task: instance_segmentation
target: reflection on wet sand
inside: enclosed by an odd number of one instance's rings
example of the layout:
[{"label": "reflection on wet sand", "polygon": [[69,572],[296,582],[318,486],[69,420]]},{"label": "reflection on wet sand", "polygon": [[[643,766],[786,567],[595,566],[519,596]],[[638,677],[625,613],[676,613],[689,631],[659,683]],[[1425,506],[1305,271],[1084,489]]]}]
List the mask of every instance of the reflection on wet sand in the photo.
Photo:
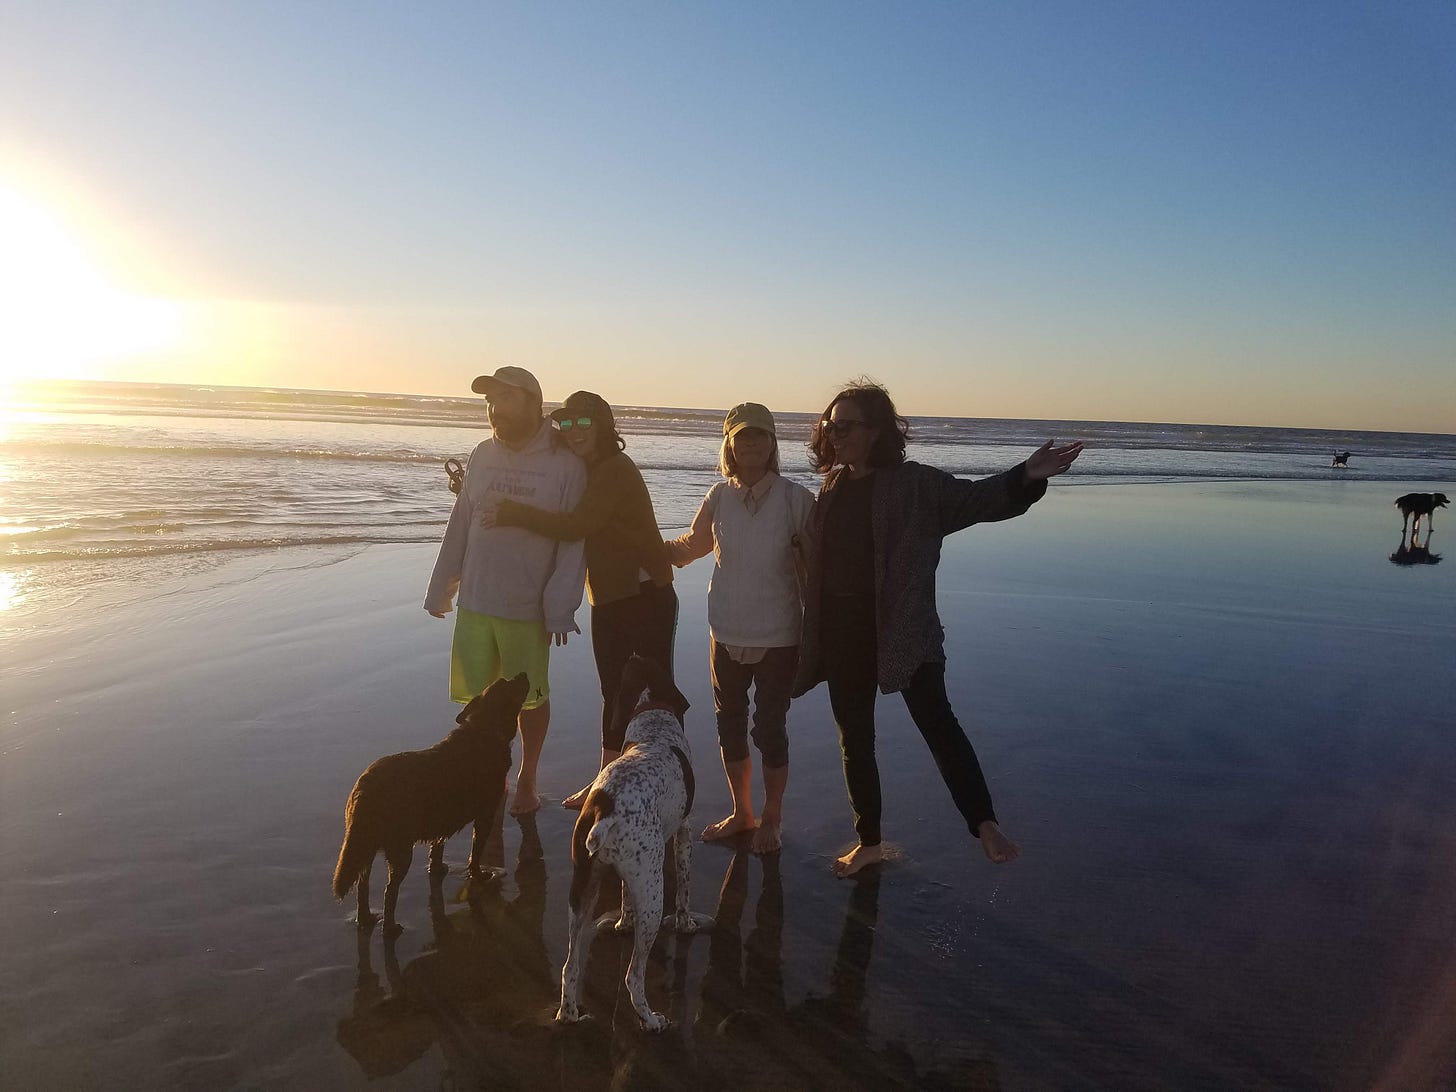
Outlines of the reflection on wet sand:
[{"label": "reflection on wet sand", "polygon": [[1400,544],[1395,552],[1389,555],[1389,559],[1392,563],[1401,566],[1430,565],[1439,564],[1443,555],[1431,553],[1430,544],[1433,534],[1428,528],[1424,542],[1420,540],[1419,528],[1414,529],[1407,538],[1407,531],[1403,528]]},{"label": "reflection on wet sand", "polygon": [[395,939],[386,937],[383,944],[386,991],[371,966],[369,935],[359,937],[358,973],[351,1014],[338,1021],[337,1039],[370,1077],[399,1073],[437,1043],[458,1086],[515,1086],[514,1073],[534,1071],[540,1062],[530,1053],[530,1037],[521,1034],[519,1024],[541,1028],[554,1005],[556,981],[542,934],[546,896],[546,867],[534,815],[519,819],[523,838],[513,875],[519,894],[507,901],[498,882],[473,891],[467,907],[447,913],[441,877],[431,878],[430,916],[434,942],[401,969],[397,961]]},{"label": "reflection on wet sand", "polygon": [[[447,913],[439,881],[431,885],[432,944],[401,969],[392,939],[384,942],[384,985],[371,965],[369,936],[359,938],[359,973],[350,1012],[338,1024],[337,1038],[369,1078],[401,1073],[438,1044],[448,1071],[441,1077],[455,1087],[666,1090],[687,1087],[738,1092],[779,1089],[989,1089],[999,1087],[993,1062],[960,1063],[952,1072],[920,1072],[908,1051],[893,1044],[874,1048],[865,1014],[866,984],[879,912],[880,878],[874,869],[849,886],[844,922],[824,993],[811,993],[796,1005],[786,1004],[783,969],[784,901],[779,855],[734,854],[723,881],[695,1015],[687,986],[691,938],[663,934],[649,965],[649,991],[665,999],[672,1026],[661,1034],[641,1030],[621,980],[632,942],[606,931],[597,938],[583,995],[596,1019],[564,1027],[552,1023],[558,983],[542,934],[547,879],[533,816],[521,818],[522,849],[513,874],[520,894],[507,901],[499,885],[473,893],[469,907]],[[744,937],[751,868],[761,868],[761,890]]]},{"label": "reflection on wet sand", "polygon": [[[865,1015],[866,984],[879,912],[880,870],[868,869],[851,884],[845,916],[825,995],[811,994],[796,1006],[785,1005],[782,954],[784,928],[783,895],[777,854],[759,858],[740,852],[732,861],[721,891],[700,1006],[697,1045],[699,1067],[709,1087],[748,1090],[797,1089],[998,1089],[995,1063],[984,1059],[957,1064],[952,1071],[919,1071],[909,1052],[893,1043],[874,1049]],[[763,864],[762,886],[752,929],[746,940],[740,939],[751,861]]]}]

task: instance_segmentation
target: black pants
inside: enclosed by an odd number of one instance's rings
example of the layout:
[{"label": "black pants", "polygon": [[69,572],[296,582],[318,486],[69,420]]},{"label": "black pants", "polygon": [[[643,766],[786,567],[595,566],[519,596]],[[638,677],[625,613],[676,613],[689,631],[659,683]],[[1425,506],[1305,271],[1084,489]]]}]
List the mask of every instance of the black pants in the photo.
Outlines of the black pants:
[{"label": "black pants", "polygon": [[733,660],[726,647],[710,637],[710,669],[713,686],[719,743],[724,761],[733,762],[748,759],[749,688],[755,686],[752,738],[760,753],[764,768],[782,768],[788,764],[788,742],[786,722],[798,656],[796,646],[769,648],[757,664],[741,664]]},{"label": "black pants", "polygon": [[[881,842],[881,790],[875,752],[874,709],[877,691],[876,639],[873,600],[867,597],[824,597],[821,634],[831,707],[840,736],[845,780],[861,845],[874,846]],[[929,747],[944,780],[971,833],[977,836],[981,822],[996,821],[991,799],[976,753],[954,715],[946,694],[943,662],[922,663],[902,694],[910,715]]]},{"label": "black pants", "polygon": [[678,599],[671,583],[660,588],[650,581],[643,581],[637,595],[592,608],[590,624],[594,655],[603,698],[602,745],[604,750],[618,752],[622,751],[625,722],[614,726],[618,693],[624,667],[634,653],[652,659],[671,673],[678,608]]}]

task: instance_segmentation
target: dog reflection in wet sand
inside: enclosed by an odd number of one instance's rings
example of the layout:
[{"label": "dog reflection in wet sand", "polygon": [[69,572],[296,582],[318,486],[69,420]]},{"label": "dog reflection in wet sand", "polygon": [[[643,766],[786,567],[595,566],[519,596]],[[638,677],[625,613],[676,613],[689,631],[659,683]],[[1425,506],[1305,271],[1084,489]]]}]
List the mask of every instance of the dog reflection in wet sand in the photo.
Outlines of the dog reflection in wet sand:
[{"label": "dog reflection in wet sand", "polygon": [[633,951],[624,981],[634,1010],[643,1027],[656,1031],[667,1027],[667,1017],[650,1009],[645,996],[646,963],[660,927],[663,910],[665,845],[673,843],[676,880],[676,911],[670,922],[677,932],[692,934],[711,922],[688,911],[691,834],[687,822],[695,790],[689,748],[682,720],[689,705],[665,669],[651,660],[635,655],[624,668],[617,715],[627,720],[624,753],[600,772],[590,789],[573,831],[572,846],[573,875],[569,895],[569,937],[557,1021],[567,1023],[582,1020],[581,994],[587,952],[596,926],[592,916],[601,882],[608,872],[615,872],[622,881],[622,907],[615,931],[633,933]]},{"label": "dog reflection in wet sand", "polygon": [[402,930],[394,918],[400,884],[410,868],[415,843],[430,842],[429,876],[440,877],[447,871],[443,858],[444,842],[468,823],[475,822],[468,870],[471,879],[477,879],[484,832],[503,800],[519,712],[529,690],[524,672],[509,680],[497,680],[462,710],[450,735],[429,749],[385,756],[368,767],[355,783],[346,806],[346,832],[333,879],[333,894],[341,900],[357,882],[357,927],[369,932],[378,919],[369,911],[368,882],[377,852],[384,851],[389,871],[384,898],[384,933],[391,937]]}]

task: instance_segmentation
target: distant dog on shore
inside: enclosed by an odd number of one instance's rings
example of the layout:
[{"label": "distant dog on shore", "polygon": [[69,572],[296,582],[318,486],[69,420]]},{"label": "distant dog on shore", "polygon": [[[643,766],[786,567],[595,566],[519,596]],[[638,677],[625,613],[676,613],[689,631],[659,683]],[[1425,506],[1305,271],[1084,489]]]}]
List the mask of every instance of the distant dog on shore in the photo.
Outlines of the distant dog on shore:
[{"label": "distant dog on shore", "polygon": [[1348,459],[1352,453],[1348,451],[1338,453],[1334,453],[1332,457],[1331,467],[1347,468]]},{"label": "distant dog on shore", "polygon": [[630,1001],[643,1026],[653,1031],[667,1027],[666,1017],[651,1010],[645,998],[645,965],[660,927],[663,909],[665,844],[672,840],[675,849],[676,911],[671,923],[678,932],[694,932],[704,923],[688,911],[691,834],[686,818],[693,802],[694,782],[683,717],[689,705],[664,667],[649,659],[634,655],[624,669],[617,714],[627,721],[624,753],[600,772],[590,789],[572,836],[573,873],[569,896],[569,937],[557,1020],[564,1023],[582,1020],[581,991],[587,954],[595,924],[592,914],[601,882],[610,869],[622,880],[622,912],[616,930],[634,932],[633,951],[625,978]]},{"label": "distant dog on shore", "polygon": [[1449,502],[1445,493],[1411,493],[1399,497],[1393,504],[1401,510],[1403,517],[1403,535],[1407,524],[1414,515],[1414,523],[1410,526],[1413,532],[1419,530],[1421,519],[1425,516],[1428,533],[1433,525],[1433,512],[1435,507],[1447,506]]},{"label": "distant dog on shore", "polygon": [[529,687],[525,672],[509,680],[498,680],[460,711],[457,728],[432,748],[382,757],[367,768],[354,785],[345,809],[346,831],[333,879],[333,892],[339,900],[358,882],[357,927],[368,932],[378,919],[369,911],[368,884],[376,854],[383,849],[389,872],[384,898],[384,933],[390,937],[402,931],[394,919],[399,886],[410,868],[415,843],[430,842],[429,876],[444,874],[443,852],[445,840],[475,820],[470,861],[472,875],[477,868],[483,826],[489,823],[503,800],[518,717]]}]

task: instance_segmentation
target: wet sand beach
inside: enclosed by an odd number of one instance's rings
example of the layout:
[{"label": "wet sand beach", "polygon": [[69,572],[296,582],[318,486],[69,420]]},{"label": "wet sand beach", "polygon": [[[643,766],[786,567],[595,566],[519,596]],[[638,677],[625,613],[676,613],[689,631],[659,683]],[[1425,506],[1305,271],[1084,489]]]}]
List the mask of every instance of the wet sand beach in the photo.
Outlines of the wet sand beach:
[{"label": "wet sand beach", "polygon": [[[472,907],[456,902],[458,866],[432,904],[421,850],[400,895],[400,941],[360,940],[329,887],[349,787],[373,758],[434,743],[454,722],[445,679],[450,627],[419,609],[435,548],[417,544],[253,554],[220,568],[83,598],[0,628],[0,920],[0,1072],[7,1087],[222,1087],[525,1088],[1442,1088],[1456,1083],[1456,885],[1450,865],[1456,850],[1456,563],[1397,567],[1397,496],[1427,483],[1224,483],[1059,487],[1025,519],[948,539],[939,578],[952,700],[975,743],[1021,861],[992,867],[968,836],[898,698],[880,698],[879,751],[892,862],[857,881],[834,881],[828,865],[853,837],[824,689],[794,705],[784,850],[770,859],[696,844],[691,904],[718,919],[710,934],[660,940],[648,995],[676,1021],[666,1036],[639,1034],[620,987],[627,946],[603,937],[592,950],[589,1027],[552,1028],[564,948],[571,814],[554,803],[590,778],[597,755],[598,686],[585,636],[553,656],[553,722],[541,768],[548,805],[528,820],[503,819],[500,884]],[[690,700],[699,827],[727,813],[706,672],[705,562],[679,572],[678,680]],[[469,834],[451,840],[445,859],[463,866]],[[1441,512],[1430,550],[1456,536]]]}]

